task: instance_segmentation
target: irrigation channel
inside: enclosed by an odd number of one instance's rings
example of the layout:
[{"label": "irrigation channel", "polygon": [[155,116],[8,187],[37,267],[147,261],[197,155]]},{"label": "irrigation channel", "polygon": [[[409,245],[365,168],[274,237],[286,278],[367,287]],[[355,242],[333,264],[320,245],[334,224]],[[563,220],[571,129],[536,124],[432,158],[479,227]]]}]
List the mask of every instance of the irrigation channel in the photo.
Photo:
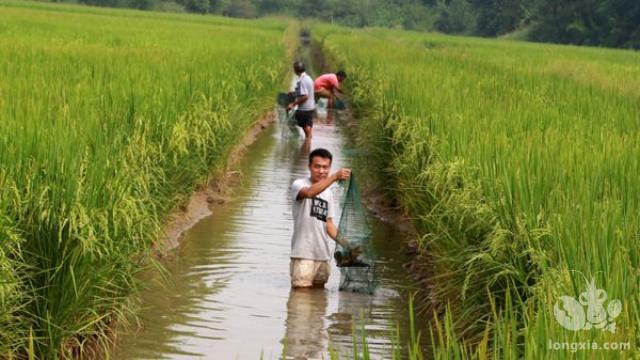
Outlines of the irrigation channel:
[{"label": "irrigation channel", "polygon": [[[377,269],[380,286],[373,295],[339,291],[340,271],[333,263],[331,277],[325,289],[293,292],[290,288],[289,266],[290,238],[292,233],[291,202],[288,189],[293,180],[308,175],[307,162],[308,150],[300,133],[293,133],[281,120],[277,125],[271,126],[248,150],[241,165],[242,181],[232,200],[187,231],[177,257],[168,263],[168,281],[157,278],[148,279],[148,287],[141,296],[143,308],[141,312],[142,328],[132,333],[120,333],[112,358],[118,359],[279,359],[328,359],[330,347],[343,357],[353,353],[354,335],[358,352],[362,351],[361,340],[364,327],[371,359],[391,359],[393,343],[407,344],[409,315],[407,300],[412,287],[403,263],[401,232],[372,217],[371,222],[374,230],[372,243],[379,257]],[[352,160],[344,123],[348,114],[329,115],[320,108],[310,148],[325,147],[334,153],[333,170],[350,165]],[[393,340],[398,329],[401,338]],[[286,115],[279,109],[278,116]]]}]

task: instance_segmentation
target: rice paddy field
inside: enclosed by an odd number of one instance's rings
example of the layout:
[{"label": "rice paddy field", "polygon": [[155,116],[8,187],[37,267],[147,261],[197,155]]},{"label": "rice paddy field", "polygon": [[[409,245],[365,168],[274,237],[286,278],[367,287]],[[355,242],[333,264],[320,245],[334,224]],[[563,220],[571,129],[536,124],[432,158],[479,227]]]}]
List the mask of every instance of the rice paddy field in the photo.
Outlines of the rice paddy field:
[{"label": "rice paddy field", "polygon": [[317,24],[312,31],[317,45],[322,47],[331,64],[346,69],[348,90],[359,122],[358,141],[365,151],[370,172],[383,181],[387,192],[399,200],[417,228],[420,253],[417,269],[427,275],[417,301],[423,316],[433,317],[433,332],[421,335],[423,340],[431,338],[434,358],[457,358],[600,359],[633,358],[638,355],[640,315],[640,199],[638,195],[640,159],[640,52],[455,37],[378,29],[350,30]]},{"label": "rice paddy field", "polygon": [[168,14],[4,0],[0,4],[0,358],[44,358],[79,357],[90,346],[95,349],[106,346],[110,326],[131,311],[130,295],[139,287],[135,274],[153,264],[149,255],[167,214],[198,187],[206,185],[208,175],[224,169],[229,149],[261,114],[272,108],[273,95],[282,84],[288,69],[285,20],[242,21],[209,16]]},{"label": "rice paddy field", "polygon": [[[417,230],[418,257],[412,267],[424,280],[416,299],[417,316],[432,319],[431,331],[412,332],[409,358],[422,358],[416,342],[429,343],[434,358],[621,359],[637,357],[640,340],[640,195],[640,52],[537,44],[377,29],[355,30],[317,24],[312,27],[315,45],[322,48],[325,62],[346,69],[349,100],[358,119],[357,143],[368,160],[367,170],[410,216]],[[168,214],[224,167],[231,147],[260,114],[273,107],[273,96],[283,85],[294,50],[292,27],[284,20],[235,20],[210,16],[155,13],[9,0],[0,2],[0,358],[47,358],[91,357],[109,345],[109,329],[135,311],[131,297],[142,285],[136,274],[154,264],[151,254]]]}]

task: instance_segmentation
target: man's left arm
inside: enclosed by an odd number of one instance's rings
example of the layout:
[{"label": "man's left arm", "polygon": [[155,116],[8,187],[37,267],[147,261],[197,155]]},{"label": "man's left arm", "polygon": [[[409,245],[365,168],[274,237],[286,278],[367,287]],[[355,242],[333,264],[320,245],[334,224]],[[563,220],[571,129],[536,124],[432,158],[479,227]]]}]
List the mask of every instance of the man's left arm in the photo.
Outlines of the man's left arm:
[{"label": "man's left arm", "polygon": [[326,225],[326,229],[329,236],[330,237],[340,245],[344,248],[347,249],[348,247],[348,243],[344,240],[346,239],[338,239],[338,231],[333,221],[333,218],[327,218]]},{"label": "man's left arm", "polygon": [[339,239],[338,236],[338,230],[336,226],[333,221],[335,217],[335,209],[334,204],[333,193],[329,192],[328,207],[328,211],[326,225],[326,229],[329,236],[330,237],[344,248],[348,250],[348,244],[345,238]]}]

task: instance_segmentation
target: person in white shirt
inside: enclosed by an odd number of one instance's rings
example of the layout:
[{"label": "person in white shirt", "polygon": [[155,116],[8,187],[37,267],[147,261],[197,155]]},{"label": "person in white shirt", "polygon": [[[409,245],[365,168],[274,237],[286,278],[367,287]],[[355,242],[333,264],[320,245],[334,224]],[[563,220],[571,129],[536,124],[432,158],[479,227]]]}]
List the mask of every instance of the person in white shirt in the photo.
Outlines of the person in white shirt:
[{"label": "person in white shirt", "polygon": [[310,139],[312,135],[313,118],[315,114],[315,106],[314,81],[305,71],[305,64],[299,60],[293,63],[293,68],[296,75],[295,82],[295,100],[287,105],[287,111],[292,111],[297,105],[297,109],[295,112],[295,118],[298,126],[300,126],[304,131],[306,138]]},{"label": "person in white shirt", "polygon": [[343,167],[329,176],[332,160],[332,154],[326,149],[319,148],[312,151],[309,155],[309,166],[310,176],[295,180],[291,185],[292,208],[294,223],[294,230],[291,242],[290,268],[291,284],[293,288],[300,288],[323,287],[328,280],[330,272],[329,261],[331,257],[330,239],[332,239],[347,249],[348,245],[345,240],[338,240],[338,231],[333,221],[335,217],[335,206],[332,191],[328,188],[336,181],[349,179],[352,170]]}]

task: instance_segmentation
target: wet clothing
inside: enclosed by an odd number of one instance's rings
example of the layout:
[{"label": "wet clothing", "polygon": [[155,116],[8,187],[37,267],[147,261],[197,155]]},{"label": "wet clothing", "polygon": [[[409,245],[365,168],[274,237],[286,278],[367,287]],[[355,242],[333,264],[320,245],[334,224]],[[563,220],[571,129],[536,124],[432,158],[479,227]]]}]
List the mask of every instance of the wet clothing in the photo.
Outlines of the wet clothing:
[{"label": "wet clothing", "polygon": [[313,118],[315,114],[315,110],[303,111],[305,110],[296,110],[294,116],[296,120],[297,125],[303,128],[307,126],[313,126]]},{"label": "wet clothing", "polygon": [[290,264],[291,286],[294,287],[310,287],[316,285],[323,285],[328,281],[330,273],[330,266],[328,261],[317,261],[305,259],[300,259],[292,258]]},{"label": "wet clothing", "polygon": [[324,89],[331,91],[335,88],[339,88],[340,86],[338,79],[336,74],[331,73],[322,75],[315,80],[314,85],[314,90],[317,91]]},{"label": "wet clothing", "polygon": [[313,198],[304,198],[301,200],[296,200],[298,194],[301,189],[312,186],[310,178],[302,178],[294,181],[290,189],[292,201],[292,209],[294,224],[294,230],[291,242],[291,258],[303,259],[321,261],[327,261],[331,259],[332,253],[330,245],[333,241],[329,236],[327,232],[327,219],[334,218],[334,201],[332,192],[329,187],[317,195]]}]

